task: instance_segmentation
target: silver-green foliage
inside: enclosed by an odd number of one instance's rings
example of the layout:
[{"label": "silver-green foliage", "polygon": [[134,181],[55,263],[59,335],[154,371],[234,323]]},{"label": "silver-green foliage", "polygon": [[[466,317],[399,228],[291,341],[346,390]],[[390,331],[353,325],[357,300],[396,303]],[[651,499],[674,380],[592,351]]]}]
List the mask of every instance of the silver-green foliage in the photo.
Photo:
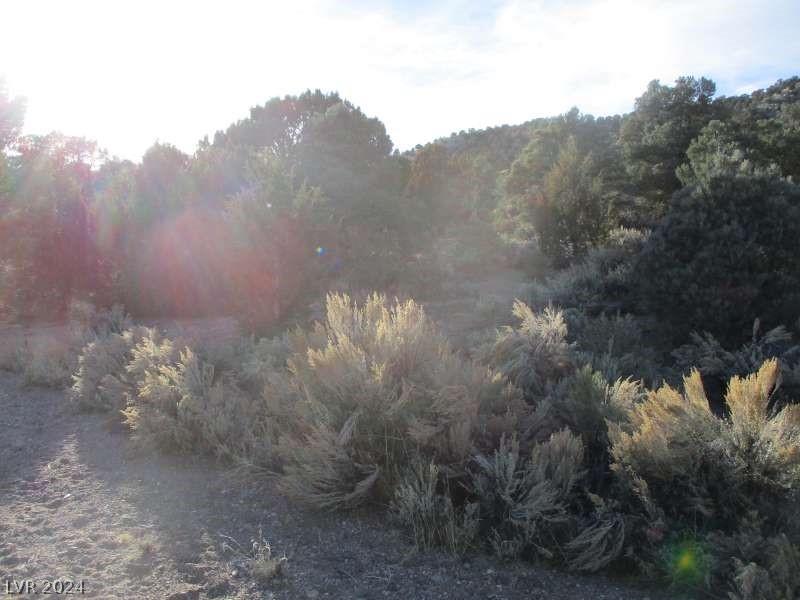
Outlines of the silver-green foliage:
[{"label": "silver-green foliage", "polygon": [[762,333],[760,329],[760,322],[757,318],[753,325],[752,340],[735,350],[726,350],[716,337],[706,331],[703,335],[696,332],[691,333],[691,343],[682,346],[673,352],[677,368],[685,373],[696,367],[704,376],[712,376],[727,380],[735,376],[743,376],[755,371],[767,360],[773,358],[780,359],[781,382],[793,385],[800,385],[800,345],[793,344],[793,336],[785,327],[779,326]]},{"label": "silver-green foliage", "polygon": [[744,517],[737,530],[731,533],[715,532],[710,535],[709,539],[714,558],[712,573],[716,583],[731,590],[728,595],[731,600],[790,600],[800,596],[800,545],[783,531],[771,534],[764,533],[764,527],[767,520],[754,512]]},{"label": "silver-green foliage", "polygon": [[535,282],[530,286],[529,300],[532,306],[539,309],[549,305],[555,305],[565,308],[574,308],[595,310],[616,308],[619,304],[627,302],[631,280],[632,261],[648,237],[648,232],[632,229],[619,228],[610,232],[608,241],[604,246],[591,249],[582,260],[553,274],[542,281]]},{"label": "silver-green foliage", "polygon": [[583,458],[584,448],[580,438],[565,430],[553,434],[548,440],[534,446],[527,456],[522,453],[517,439],[503,440],[491,455],[477,455],[474,459],[475,468],[471,473],[469,486],[480,508],[480,515],[487,528],[493,548],[499,555],[510,556],[531,553],[552,559],[559,551],[559,543],[568,532],[571,519],[569,507],[578,484],[583,476]]},{"label": "silver-green foliage", "polygon": [[587,315],[584,311],[572,310],[565,313],[569,328],[570,338],[575,340],[577,360],[581,363],[590,364],[592,368],[601,372],[608,381],[629,377],[651,383],[657,383],[662,375],[654,349],[648,346],[643,328],[642,320],[629,314],[616,313],[610,316],[604,313],[594,317]]},{"label": "silver-green foliage", "polygon": [[398,521],[411,529],[417,548],[428,549],[437,546],[445,547],[454,554],[460,554],[472,547],[476,540],[479,524],[477,503],[468,503],[461,507],[455,507],[450,492],[450,488],[446,475],[440,467],[433,463],[416,462],[407,472],[396,489],[391,508]]},{"label": "silver-green foliage", "polygon": [[574,369],[574,345],[567,342],[567,325],[562,311],[548,307],[539,313],[535,312],[526,304],[518,300],[513,304],[513,313],[520,323],[515,327],[505,327],[499,332],[493,345],[484,351],[482,359],[497,369],[512,382],[523,390],[528,399],[544,397],[557,382]]}]

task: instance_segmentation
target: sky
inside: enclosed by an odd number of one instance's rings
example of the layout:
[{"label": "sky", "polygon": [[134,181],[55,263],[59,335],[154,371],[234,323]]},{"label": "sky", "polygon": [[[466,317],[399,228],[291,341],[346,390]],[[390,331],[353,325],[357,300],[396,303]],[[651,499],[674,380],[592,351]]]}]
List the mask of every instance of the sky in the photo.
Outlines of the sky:
[{"label": "sky", "polygon": [[137,161],[153,142],[171,143],[192,154],[200,139],[248,115],[249,108],[275,97],[317,88],[338,92],[369,115],[380,118],[400,151],[464,129],[519,123],[533,118],[561,114],[574,106],[596,115],[625,113],[653,78],[667,83],[682,75],[705,75],[717,82],[718,96],[746,93],[800,73],[800,0],[480,0],[440,0],[436,2],[377,0],[192,1],[166,0],[0,0],[0,72],[12,94],[27,97],[26,132],[40,134],[55,130],[95,140],[112,155]]}]

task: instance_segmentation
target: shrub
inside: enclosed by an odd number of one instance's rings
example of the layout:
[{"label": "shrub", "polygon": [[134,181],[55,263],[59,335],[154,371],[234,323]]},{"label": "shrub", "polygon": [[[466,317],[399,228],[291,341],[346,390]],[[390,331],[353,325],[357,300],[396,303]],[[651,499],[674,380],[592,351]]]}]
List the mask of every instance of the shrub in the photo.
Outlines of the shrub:
[{"label": "shrub", "polygon": [[729,379],[735,376],[744,376],[756,370],[769,358],[779,358],[781,380],[781,385],[775,400],[788,400],[786,393],[780,393],[787,388],[791,391],[796,391],[800,385],[800,346],[792,344],[792,336],[784,327],[780,326],[760,334],[760,323],[757,318],[754,323],[751,341],[732,351],[726,350],[720,342],[711,334],[707,332],[702,335],[695,332],[691,334],[692,343],[681,346],[672,353],[679,371],[685,373],[694,367],[699,370],[712,394],[717,390],[719,398],[711,397],[712,406],[717,406],[717,400],[721,400],[725,385]]},{"label": "shrub", "polygon": [[21,373],[24,384],[58,388],[68,385],[75,366],[75,348],[79,346],[79,342],[67,340],[50,339],[48,340],[37,340],[32,343],[25,343],[22,347],[17,349],[14,364],[15,369]]},{"label": "shrub", "polygon": [[78,323],[71,323],[65,327],[50,327],[34,328],[25,334],[10,354],[7,367],[20,373],[24,384],[61,388],[70,384],[72,373],[76,370],[80,349],[93,335]]},{"label": "shrub", "polygon": [[554,434],[546,441],[534,446],[529,456],[523,456],[517,439],[503,440],[491,455],[477,455],[474,459],[475,468],[471,473],[469,486],[476,499],[485,534],[489,537],[495,552],[503,556],[535,555],[554,558],[564,540],[569,538],[571,518],[568,510],[575,490],[583,475],[582,467],[584,448],[580,438],[565,430]]},{"label": "shrub", "polygon": [[73,376],[81,367],[80,357],[85,347],[95,341],[105,339],[111,332],[121,333],[123,327],[130,326],[130,321],[121,306],[115,306],[109,310],[96,310],[94,306],[87,302],[73,301],[69,307],[69,323],[64,327],[35,327],[16,350],[13,360],[8,366],[22,374],[23,380],[26,384],[54,387],[66,387],[73,383]]},{"label": "shrub", "polygon": [[647,233],[637,230],[620,228],[611,232],[609,239],[604,246],[591,249],[585,258],[565,269],[558,271],[543,281],[533,283],[530,288],[530,302],[533,307],[540,309],[551,304],[564,308],[582,308],[591,313],[612,312],[622,309],[628,310],[633,304],[633,283],[631,279],[633,260],[644,244],[647,238]]},{"label": "shrub", "polygon": [[760,321],[756,320],[753,326],[752,340],[734,351],[727,351],[713,335],[707,332],[702,335],[695,332],[691,335],[692,343],[681,346],[673,352],[677,367],[686,373],[693,365],[704,375],[720,376],[728,379],[732,377],[745,375],[755,370],[769,358],[779,358],[783,375],[791,370],[793,363],[800,362],[800,346],[792,344],[792,335],[783,326],[779,326],[760,335]]},{"label": "shrub", "polygon": [[112,333],[120,334],[132,327],[132,321],[122,305],[116,304],[106,310],[98,310],[93,304],[83,301],[73,300],[70,304],[68,313],[70,322],[78,325],[99,337],[104,337]]},{"label": "shrub", "polygon": [[[373,501],[389,503],[395,517],[410,528],[420,549],[442,544],[455,554],[485,542],[499,555],[547,558],[577,570],[594,571],[624,560],[668,575],[674,583],[732,581],[732,599],[789,598],[797,591],[796,564],[800,522],[795,506],[800,496],[800,406],[771,407],[779,372],[778,361],[768,359],[754,375],[732,377],[726,393],[727,417],[719,418],[711,412],[698,370],[685,378],[683,394],[667,385],[646,393],[641,381],[617,378],[612,384],[593,361],[606,340],[609,356],[622,364],[643,337],[634,318],[574,315],[579,345],[571,341],[563,312],[549,308],[538,314],[518,300],[513,308],[520,325],[503,329],[481,353],[482,363],[467,360],[453,350],[419,305],[373,294],[361,305],[345,295],[328,295],[325,321],[271,340],[251,340],[196,352],[143,327],[95,339],[84,348],[71,396],[82,407],[121,410],[137,441],[165,449],[208,452],[227,460],[279,473],[281,487],[294,497],[320,508],[350,507]],[[724,352],[711,337],[704,338],[698,360],[726,373],[779,348],[790,357],[786,332],[774,330],[737,354]],[[753,514],[759,515],[758,527],[747,525]]]},{"label": "shrub", "polygon": [[752,512],[743,519],[739,528],[732,533],[714,532],[709,537],[709,544],[712,551],[712,572],[714,583],[731,589],[729,595],[732,600],[788,600],[796,597],[800,592],[800,546],[782,531],[771,535],[764,531],[765,519]]},{"label": "shrub", "polygon": [[[235,381],[244,389],[255,396],[260,394],[272,373],[285,367],[286,360],[290,354],[290,349],[286,335],[269,338],[257,338],[251,335],[224,339],[190,339],[190,343],[186,344],[201,360],[214,366],[215,371]],[[176,345],[185,345],[180,343],[176,340]]]},{"label": "shrub", "polygon": [[284,368],[290,353],[287,337],[275,337],[273,338],[261,338],[256,342],[253,338],[249,338],[244,341],[236,353],[236,362],[234,366],[235,377],[246,390],[256,392],[261,392],[273,374],[277,371]]},{"label": "shrub", "polygon": [[417,457],[437,463],[449,474],[461,471],[472,450],[474,438],[498,436],[497,428],[514,427],[525,408],[517,392],[489,370],[458,357],[418,305],[412,301],[388,306],[384,296],[372,295],[362,307],[355,304],[346,295],[328,295],[326,324],[317,323],[311,331],[297,331],[290,340],[296,353],[287,361],[298,397],[288,408],[296,435],[285,435],[281,443],[286,464],[282,487],[291,494],[319,507],[351,506],[372,499],[390,500],[406,466]]},{"label": "shrub", "polygon": [[541,282],[534,282],[530,289],[530,303],[536,307],[542,307],[553,304],[560,306],[571,307],[598,306],[608,297],[603,284],[603,274],[600,263],[606,252],[601,249],[590,252],[589,257],[565,269],[558,271]]},{"label": "shrub", "polygon": [[777,175],[774,170],[755,167],[741,155],[723,156],[724,151],[712,157],[716,164],[701,169],[691,160],[698,177],[673,197],[669,212],[654,230],[636,264],[635,277],[647,308],[672,327],[675,339],[681,339],[693,330],[706,330],[725,343],[739,343],[756,316],[770,327],[794,320],[800,294],[800,254],[797,250],[797,240],[800,235],[800,186]]},{"label": "shrub", "polygon": [[[249,548],[243,548],[235,539],[220,533],[225,539],[222,544],[222,550],[232,555],[227,570],[231,570],[235,564],[237,569],[241,569],[261,585],[265,585],[274,579],[285,574],[288,563],[288,559],[285,554],[281,556],[275,555],[270,544],[264,537],[262,528],[260,526],[257,535],[250,540],[251,544]],[[209,545],[204,552],[204,556],[213,560],[219,560],[219,555],[213,545]],[[209,544],[212,540],[204,533],[201,541]]]},{"label": "shrub", "polygon": [[[720,419],[710,411],[698,370],[685,378],[683,395],[667,385],[648,394],[647,399],[630,410],[630,423],[609,423],[613,469],[621,486],[614,491],[630,518],[640,514],[645,537],[631,529],[628,541],[644,565],[656,563],[659,572],[675,584],[694,586],[732,585],[731,598],[792,598],[800,582],[796,575],[797,546],[800,528],[796,507],[800,492],[800,407],[792,406],[776,411],[769,406],[780,368],[773,358],[747,378],[732,377],[725,396],[729,416]],[[670,541],[659,547],[660,539],[671,529]]]},{"label": "shrub", "polygon": [[768,540],[764,552],[766,560],[762,560],[763,566],[755,562],[745,563],[739,559],[734,559],[736,570],[733,580],[736,590],[730,594],[731,600],[789,600],[797,598],[800,593],[800,547],[790,543],[786,535],[778,535]]},{"label": "shrub", "polygon": [[[575,344],[567,341],[568,333],[563,313],[549,308],[539,315],[519,301],[514,306],[514,313],[521,322],[516,328],[506,327],[498,334],[494,344],[483,349],[483,359],[498,370],[524,392],[526,399],[532,406],[532,412],[525,425],[525,435],[521,442],[544,441],[552,434],[565,428],[580,436],[589,451],[590,479],[596,486],[605,480],[608,463],[608,443],[606,421],[626,422],[628,412],[643,396],[641,382],[618,378],[610,385],[605,376],[592,368],[590,356],[576,351]],[[590,362],[579,369],[576,365],[582,360]]]},{"label": "shrub", "polygon": [[521,301],[517,300],[513,306],[513,314],[520,321],[517,327],[505,327],[499,332],[493,345],[482,352],[482,360],[496,368],[513,383],[522,389],[529,401],[543,397],[556,383],[573,369],[573,345],[567,342],[567,326],[562,312],[549,307],[537,314]]},{"label": "shrub", "polygon": [[165,449],[190,449],[196,440],[192,426],[193,411],[189,407],[200,397],[206,396],[213,382],[213,367],[200,361],[191,350],[182,351],[176,364],[171,362],[171,355],[173,351],[171,342],[167,341],[157,345],[146,342],[134,349],[134,358],[126,369],[130,373],[140,375],[136,383],[136,394],[123,412],[126,422],[137,437]]},{"label": "shrub", "polygon": [[608,448],[609,444],[607,423],[627,426],[629,413],[644,395],[641,383],[630,380],[617,380],[610,385],[602,374],[585,365],[560,382],[549,398],[537,407],[535,414],[547,415],[539,421],[539,425],[546,423],[539,435],[565,427],[581,438],[587,450],[586,466],[588,471],[587,478],[593,490],[600,491],[606,482],[609,464]]},{"label": "shrub", "polygon": [[578,525],[578,534],[566,543],[564,548],[569,569],[593,572],[605,567],[620,557],[628,540],[628,531],[631,527],[629,520],[619,509],[619,503],[612,500],[606,500],[590,492],[587,495],[595,510],[586,518],[581,519]]},{"label": "shrub", "polygon": [[257,582],[263,585],[284,574],[289,559],[284,555],[279,557],[274,556],[270,545],[264,537],[262,531],[260,530],[257,538],[252,541],[252,549],[249,557],[247,557],[246,563],[251,574]]},{"label": "shrub", "polygon": [[94,339],[84,347],[78,359],[78,367],[73,377],[73,385],[70,391],[70,398],[79,408],[104,411],[124,409],[127,401],[130,385],[126,371],[126,367],[133,357],[133,350],[146,339],[153,343],[159,334],[154,330],[136,326],[122,333],[111,333],[107,336]]},{"label": "shrub", "polygon": [[412,530],[416,546],[421,549],[429,549],[436,546],[443,546],[455,554],[461,554],[473,545],[478,532],[478,504],[468,502],[462,509],[454,506],[449,486],[439,467],[435,463],[425,464],[420,462],[411,467],[396,490],[391,508],[397,520]]},{"label": "shrub", "polygon": [[285,339],[262,340],[244,339],[236,343],[206,344],[200,347],[201,354],[187,347],[179,352],[179,343],[162,337],[156,330],[137,326],[120,333],[112,333],[96,338],[85,346],[79,358],[70,397],[77,407],[90,410],[120,411],[139,443],[171,450],[208,452],[234,462],[261,467],[272,463],[274,428],[265,427],[268,411],[261,393],[268,383],[274,392],[280,389],[279,376],[289,350]]},{"label": "shrub", "polygon": [[800,406],[786,407],[776,413],[769,411],[769,398],[778,377],[778,362],[770,359],[755,373],[743,379],[736,377],[731,379],[725,398],[731,416],[720,420],[711,413],[697,370],[685,378],[683,395],[667,385],[649,394],[644,402],[635,406],[630,413],[631,427],[628,432],[618,424],[610,424],[611,452],[614,459],[613,469],[622,479],[641,478],[646,484],[653,499],[672,518],[705,526],[732,527],[751,510],[761,510],[774,526],[782,522],[800,489]]},{"label": "shrub", "polygon": [[656,350],[645,343],[641,320],[629,314],[616,313],[613,317],[603,314],[596,317],[588,316],[584,311],[567,311],[565,314],[571,339],[575,341],[577,358],[579,362],[591,365],[593,369],[601,371],[606,379],[611,381],[629,377],[655,384],[660,379],[662,370],[658,367]]},{"label": "shrub", "polygon": [[123,414],[136,439],[147,445],[153,445],[168,450],[207,452],[232,461],[246,460],[253,457],[251,442],[251,422],[258,418],[258,402],[241,390],[232,378],[216,377],[214,366],[202,360],[189,347],[180,352],[177,359],[173,358],[173,346],[168,340],[159,345],[143,344],[134,349],[134,358],[125,370],[132,374],[140,374],[136,379],[136,393],[129,400]]}]

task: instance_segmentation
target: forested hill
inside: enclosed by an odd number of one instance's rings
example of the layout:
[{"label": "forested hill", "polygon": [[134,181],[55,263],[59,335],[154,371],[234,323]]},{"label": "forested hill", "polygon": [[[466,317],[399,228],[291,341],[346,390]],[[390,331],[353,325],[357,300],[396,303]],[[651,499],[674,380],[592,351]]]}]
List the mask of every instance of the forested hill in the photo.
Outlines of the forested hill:
[{"label": "forested hill", "polygon": [[330,287],[389,289],[431,295],[430,282],[440,280],[442,241],[451,242],[450,254],[464,258],[455,269],[490,268],[511,260],[537,276],[538,267],[560,269],[573,266],[619,237],[619,227],[653,232],[625,269],[635,279],[611,287],[625,298],[614,305],[675,320],[683,333],[700,326],[742,334],[755,317],[777,324],[792,318],[800,283],[796,243],[800,227],[796,178],[800,173],[800,81],[796,76],[742,97],[715,97],[714,82],[685,76],[670,86],[653,80],[626,116],[595,117],[573,109],[557,117],[458,133],[400,155],[381,121],[336,94],[316,91],[271,100],[187,154],[168,144],[154,144],[137,164],[104,156],[93,141],[56,134],[21,136],[25,105],[0,88],[0,289],[3,319],[63,318],[72,299],[84,299],[100,305],[120,302],[138,315],[236,314],[253,323],[273,321]]},{"label": "forested hill", "polygon": [[[718,97],[712,80],[684,77],[668,85],[653,80],[626,115],[597,117],[572,109],[559,116],[458,134],[400,154],[382,122],[335,93],[315,91],[270,100],[188,153],[158,142],[137,163],[106,157],[89,139],[21,134],[25,105],[0,87],[0,329],[12,334],[0,348],[0,366],[23,374],[5,382],[0,412],[12,435],[0,450],[0,467],[39,472],[42,480],[21,480],[0,513],[14,534],[0,548],[0,561],[22,580],[90,568],[93,590],[120,589],[148,572],[161,586],[172,562],[203,568],[176,571],[171,583],[193,583],[170,596],[316,597],[330,591],[371,596],[405,594],[409,576],[430,596],[463,588],[484,598],[518,589],[538,597],[634,597],[625,589],[607,593],[589,579],[553,594],[524,567],[483,569],[480,550],[578,571],[640,576],[657,594],[754,600],[800,599],[800,237],[800,79],[795,77],[742,97]],[[204,526],[150,543],[152,519],[138,529],[110,481],[161,481],[137,490],[162,504],[171,487],[176,511],[189,489],[170,460],[168,477],[151,478],[128,458],[122,430],[129,432],[138,450],[159,449],[217,459],[256,482],[269,473],[269,485],[242,496],[215,469],[194,480],[204,490],[217,478],[221,490],[191,523],[229,515],[232,502],[245,511],[217,552]],[[127,515],[104,530],[96,560],[87,563],[72,530],[59,539],[70,547],[41,563],[27,541],[84,518],[77,505]],[[373,517],[363,513],[331,538],[306,511],[284,517],[280,505],[324,509],[381,508]],[[255,523],[267,514],[273,542],[305,544],[287,573]],[[390,513],[424,554],[415,571],[399,531],[373,536],[371,522],[382,529]],[[68,396],[45,398],[16,393],[20,383],[71,386]],[[469,558],[470,580],[457,557],[437,563],[434,546]],[[108,454],[119,459],[98,470],[92,448]],[[101,420],[70,416],[74,409],[105,412]],[[31,525],[30,502],[48,513]],[[356,553],[335,548],[343,538],[360,546]],[[60,436],[39,435],[55,418]],[[135,547],[121,539],[145,533]],[[45,444],[25,450],[31,436]]]}]

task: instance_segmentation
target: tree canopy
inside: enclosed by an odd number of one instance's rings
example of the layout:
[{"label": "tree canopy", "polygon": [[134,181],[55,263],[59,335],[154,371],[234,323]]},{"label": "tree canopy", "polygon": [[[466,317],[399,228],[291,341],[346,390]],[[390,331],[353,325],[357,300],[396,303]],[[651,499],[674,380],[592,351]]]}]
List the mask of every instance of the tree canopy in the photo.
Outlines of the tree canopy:
[{"label": "tree canopy", "polygon": [[563,268],[580,261],[613,239],[618,226],[653,229],[635,271],[645,284],[635,304],[657,313],[673,309],[686,326],[714,324],[714,316],[739,310],[734,329],[759,316],[778,321],[791,311],[773,297],[794,298],[795,233],[785,215],[793,214],[800,157],[800,78],[791,78],[744,96],[716,97],[716,85],[707,78],[681,77],[670,86],[653,80],[626,116],[595,117],[574,108],[559,116],[453,134],[399,155],[382,122],[336,94],[318,90],[272,99],[187,153],[167,143],[155,143],[137,163],[104,156],[91,141],[59,135],[21,136],[25,101],[10,97],[0,81],[0,296],[5,317],[63,315],[72,297],[102,302],[120,301],[139,314],[198,314],[236,312],[258,321],[257,304],[275,320],[288,311],[300,295],[325,289],[329,284],[391,288],[431,278],[436,256],[446,251],[489,266],[521,246],[539,254],[531,261]]}]

